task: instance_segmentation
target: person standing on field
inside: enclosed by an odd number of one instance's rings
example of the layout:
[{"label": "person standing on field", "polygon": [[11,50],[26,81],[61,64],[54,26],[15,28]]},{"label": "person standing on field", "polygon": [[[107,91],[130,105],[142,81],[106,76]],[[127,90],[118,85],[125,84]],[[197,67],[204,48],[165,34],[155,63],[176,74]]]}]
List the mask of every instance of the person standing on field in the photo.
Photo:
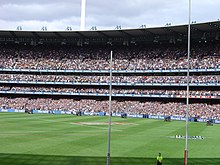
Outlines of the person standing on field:
[{"label": "person standing on field", "polygon": [[159,155],[157,157],[157,165],[162,165],[162,162],[163,158],[160,152]]}]

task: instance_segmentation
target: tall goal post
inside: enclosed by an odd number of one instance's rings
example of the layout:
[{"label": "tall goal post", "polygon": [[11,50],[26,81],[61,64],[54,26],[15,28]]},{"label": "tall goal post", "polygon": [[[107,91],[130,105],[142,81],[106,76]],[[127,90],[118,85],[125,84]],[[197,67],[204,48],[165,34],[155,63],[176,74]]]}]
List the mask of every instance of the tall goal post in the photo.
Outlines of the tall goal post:
[{"label": "tall goal post", "polygon": [[187,62],[187,90],[186,107],[186,137],[185,142],[184,159],[184,165],[187,165],[188,163],[188,117],[189,111],[188,113],[189,109],[189,78],[190,74],[189,76],[190,62],[190,41],[191,19],[191,0],[189,0],[189,11],[188,16],[189,20],[188,25],[188,46],[187,50],[188,48],[187,55],[188,53]]},{"label": "tall goal post", "polygon": [[107,165],[110,165],[110,141],[111,135],[110,137],[111,133],[111,120],[112,104],[112,59],[113,51],[111,51],[110,54],[110,78],[109,93],[109,110],[108,114],[109,112],[108,121],[108,142],[107,157]]}]

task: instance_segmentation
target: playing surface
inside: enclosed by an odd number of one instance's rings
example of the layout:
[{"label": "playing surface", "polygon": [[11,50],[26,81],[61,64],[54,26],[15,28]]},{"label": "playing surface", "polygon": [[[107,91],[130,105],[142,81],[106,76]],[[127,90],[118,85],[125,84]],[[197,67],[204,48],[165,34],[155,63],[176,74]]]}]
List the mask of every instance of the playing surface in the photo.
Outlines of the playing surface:
[{"label": "playing surface", "polygon": [[[19,164],[26,165],[44,165],[67,165],[71,164],[82,165],[102,165],[106,164],[108,126],[107,124],[109,117],[60,115],[12,113],[0,113],[0,164],[7,165],[15,165]],[[160,151],[164,159],[164,164],[176,165],[183,164],[183,156],[185,145],[185,139],[178,139],[172,138],[176,135],[185,135],[185,122],[181,121],[177,121],[165,122],[161,120],[130,118],[125,119],[117,117],[112,117],[111,138],[111,165],[119,165],[123,164],[130,165],[136,165],[156,164],[156,157]],[[206,126],[205,123],[189,123],[189,136],[203,136],[204,140],[197,140],[189,139],[189,144],[188,148],[189,152],[189,164],[207,165],[216,164],[220,164],[220,125]]]}]

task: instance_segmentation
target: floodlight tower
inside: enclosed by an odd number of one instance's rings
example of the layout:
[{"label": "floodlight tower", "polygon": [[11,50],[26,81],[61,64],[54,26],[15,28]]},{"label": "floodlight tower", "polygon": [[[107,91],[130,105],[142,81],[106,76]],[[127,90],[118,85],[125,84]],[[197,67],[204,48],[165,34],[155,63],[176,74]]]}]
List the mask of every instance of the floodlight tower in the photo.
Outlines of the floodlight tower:
[{"label": "floodlight tower", "polygon": [[85,21],[86,7],[86,0],[81,0],[81,22],[80,29],[81,31],[85,30]]}]

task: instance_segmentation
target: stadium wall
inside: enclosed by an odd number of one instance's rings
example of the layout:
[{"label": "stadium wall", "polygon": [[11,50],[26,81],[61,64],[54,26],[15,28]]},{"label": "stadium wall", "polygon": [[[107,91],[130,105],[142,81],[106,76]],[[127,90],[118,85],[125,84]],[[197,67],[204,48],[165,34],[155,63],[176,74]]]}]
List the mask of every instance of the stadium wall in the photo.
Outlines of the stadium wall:
[{"label": "stadium wall", "polygon": [[[77,112],[64,111],[50,110],[32,110],[32,113],[35,114],[62,114],[73,115],[77,115]],[[135,114],[127,114],[127,117],[133,118],[137,118],[154,119],[163,120],[168,116],[158,115],[153,115]],[[106,116],[110,115],[108,113],[100,112],[83,112],[79,114],[81,115],[88,116]],[[11,113],[15,112],[20,113],[25,113],[25,110],[9,109],[0,109],[0,112],[7,112]],[[174,116],[170,116],[171,121],[172,120],[179,121],[185,121],[186,119],[185,117],[181,117],[181,116],[176,115]],[[207,122],[207,120],[202,118],[197,118],[196,122]],[[112,116],[115,117],[120,117],[123,115],[120,113],[112,113]],[[220,124],[220,120],[214,119],[212,119],[212,122],[216,124]],[[195,122],[195,118],[193,117],[189,117],[189,121],[191,122]]]}]

